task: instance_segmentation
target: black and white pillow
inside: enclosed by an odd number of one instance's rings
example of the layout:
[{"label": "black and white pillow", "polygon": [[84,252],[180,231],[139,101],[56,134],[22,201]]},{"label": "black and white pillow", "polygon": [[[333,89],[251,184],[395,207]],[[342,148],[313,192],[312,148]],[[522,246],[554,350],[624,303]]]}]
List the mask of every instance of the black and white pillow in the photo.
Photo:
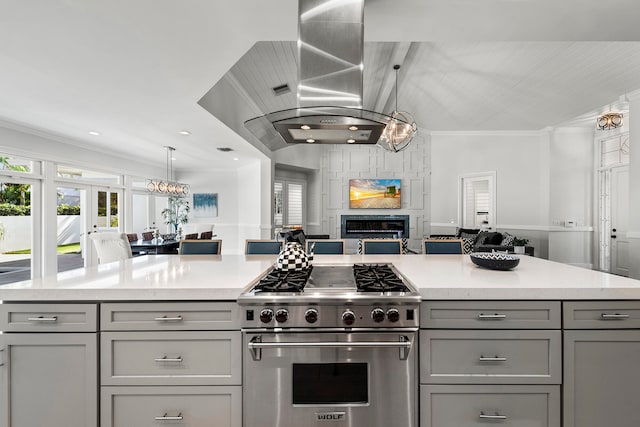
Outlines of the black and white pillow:
[{"label": "black and white pillow", "polygon": [[504,234],[503,232],[503,238],[501,244],[503,246],[513,246],[513,241],[515,236],[505,232]]}]

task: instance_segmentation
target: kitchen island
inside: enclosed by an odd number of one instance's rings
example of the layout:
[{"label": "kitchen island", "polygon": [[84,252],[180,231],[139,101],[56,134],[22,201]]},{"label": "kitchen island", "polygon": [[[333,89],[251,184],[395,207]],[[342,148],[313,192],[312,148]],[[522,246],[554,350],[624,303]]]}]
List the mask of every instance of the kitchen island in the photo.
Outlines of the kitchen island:
[{"label": "kitchen island", "polygon": [[[0,427],[114,427],[185,422],[193,427],[208,426],[240,427],[242,423],[243,346],[239,320],[244,316],[235,301],[242,291],[274,266],[274,255],[160,256],[141,257],[0,287],[0,383]],[[419,354],[420,427],[443,427],[509,420],[513,425],[534,420],[534,425],[556,427],[637,426],[640,412],[633,398],[640,376],[636,361],[640,342],[640,281],[524,256],[513,271],[492,271],[476,267],[466,255],[316,255],[314,265],[350,265],[356,263],[391,263],[420,293],[423,300],[420,308]]]},{"label": "kitchen island", "polygon": [[[235,301],[242,290],[271,268],[276,260],[274,255],[169,256],[159,255],[134,258],[124,261],[64,272],[54,276],[7,285],[0,287],[0,301],[137,301],[214,300]],[[640,281],[522,255],[519,266],[510,271],[494,271],[478,267],[471,262],[469,256],[443,255],[315,255],[314,264],[349,265],[356,263],[391,263],[418,289],[425,300],[589,300],[597,299],[640,300]]]}]

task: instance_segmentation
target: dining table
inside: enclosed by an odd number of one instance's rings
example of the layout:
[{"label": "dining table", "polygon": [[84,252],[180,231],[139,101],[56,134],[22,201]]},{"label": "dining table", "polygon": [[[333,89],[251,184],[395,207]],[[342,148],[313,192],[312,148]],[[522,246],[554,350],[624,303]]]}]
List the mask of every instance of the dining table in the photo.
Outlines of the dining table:
[{"label": "dining table", "polygon": [[140,240],[129,242],[134,256],[146,254],[178,254],[179,242],[180,241],[171,239],[172,240],[156,239],[155,239],[147,240],[138,239]]}]

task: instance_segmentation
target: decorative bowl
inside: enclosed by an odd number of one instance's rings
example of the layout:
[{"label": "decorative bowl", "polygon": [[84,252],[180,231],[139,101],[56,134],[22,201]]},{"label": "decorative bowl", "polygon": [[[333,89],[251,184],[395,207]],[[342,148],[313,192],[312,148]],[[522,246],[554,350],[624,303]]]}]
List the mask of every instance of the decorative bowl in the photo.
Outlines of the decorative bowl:
[{"label": "decorative bowl", "polygon": [[503,252],[477,252],[469,254],[473,263],[481,267],[497,270],[509,270],[514,268],[519,264],[520,258],[516,255],[510,254]]}]

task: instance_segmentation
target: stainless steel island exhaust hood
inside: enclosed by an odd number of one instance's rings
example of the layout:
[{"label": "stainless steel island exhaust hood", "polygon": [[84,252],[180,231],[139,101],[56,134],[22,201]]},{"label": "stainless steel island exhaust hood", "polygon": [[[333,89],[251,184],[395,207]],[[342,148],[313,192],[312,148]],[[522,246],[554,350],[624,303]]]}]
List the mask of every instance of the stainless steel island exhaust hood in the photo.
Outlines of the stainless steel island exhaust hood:
[{"label": "stainless steel island exhaust hood", "polygon": [[288,144],[304,143],[337,144],[376,144],[391,117],[387,115],[362,109],[363,77],[363,34],[364,0],[299,0],[299,31],[298,48],[299,58],[297,95],[298,107],[274,112],[246,121],[244,126],[269,148],[273,150],[286,146],[283,141]]}]

